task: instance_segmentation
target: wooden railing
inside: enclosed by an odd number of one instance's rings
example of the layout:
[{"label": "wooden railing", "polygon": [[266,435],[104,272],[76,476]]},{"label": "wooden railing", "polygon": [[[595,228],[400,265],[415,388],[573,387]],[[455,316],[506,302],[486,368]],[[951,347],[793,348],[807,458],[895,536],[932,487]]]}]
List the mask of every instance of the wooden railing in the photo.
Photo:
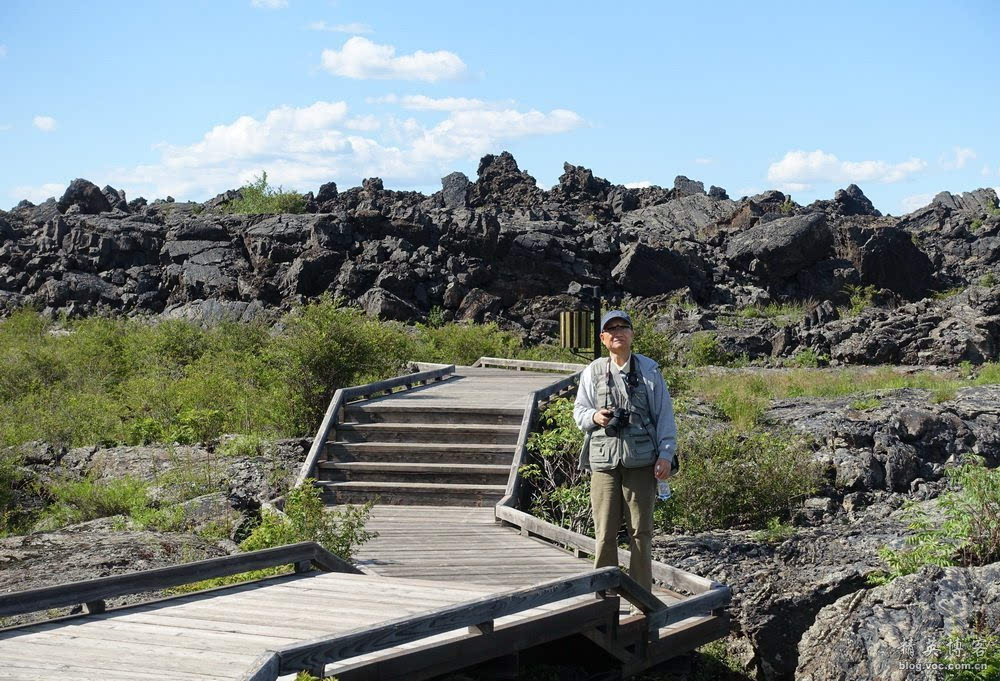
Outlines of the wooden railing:
[{"label": "wooden railing", "polygon": [[306,670],[322,678],[325,665],[356,656],[377,651],[466,627],[471,634],[490,635],[496,619],[574,597],[595,593],[603,597],[613,590],[644,612],[653,613],[662,604],[617,567],[609,567],[461,603],[428,613],[413,615],[382,623],[374,627],[366,627],[294,644],[273,651],[260,657],[255,666],[242,677],[247,681],[272,681],[279,676]]},{"label": "wooden railing", "polygon": [[[579,365],[564,365],[574,367],[576,373],[531,394],[527,399],[505,495],[496,505],[494,511],[497,520],[518,528],[522,533],[539,537],[572,550],[578,555],[596,555],[595,539],[538,518],[521,510],[523,491],[521,468],[528,462],[527,441],[534,429],[540,407],[544,401],[555,395],[561,394],[577,386],[581,373]],[[646,592],[659,605],[646,615],[650,628],[658,628],[697,615],[709,614],[722,608],[731,601],[731,592],[727,586],[714,581],[654,560],[652,564],[653,579],[674,591],[691,595],[669,606]],[[627,565],[630,561],[630,551],[618,549],[618,563]],[[491,358],[481,358],[478,363],[509,362],[513,360],[495,360]]]},{"label": "wooden railing", "polygon": [[455,365],[421,365],[436,367],[363,385],[339,389],[335,392],[296,480],[296,486],[300,485],[308,478],[313,476],[316,465],[330,433],[335,426],[342,408],[349,400],[363,400],[382,394],[389,394],[397,388],[410,389],[417,385],[441,380],[455,371]]},{"label": "wooden railing", "polygon": [[0,617],[84,604],[88,613],[103,612],[108,598],[180,586],[208,579],[233,575],[249,571],[289,564],[294,564],[296,572],[306,572],[314,566],[324,571],[360,574],[360,570],[314,542],[304,542],[290,545],[115,576],[94,579],[0,595]]},{"label": "wooden railing", "polygon": [[476,367],[493,367],[520,370],[553,371],[578,372],[586,365],[571,363],[527,360],[487,357],[481,357],[471,366]]}]

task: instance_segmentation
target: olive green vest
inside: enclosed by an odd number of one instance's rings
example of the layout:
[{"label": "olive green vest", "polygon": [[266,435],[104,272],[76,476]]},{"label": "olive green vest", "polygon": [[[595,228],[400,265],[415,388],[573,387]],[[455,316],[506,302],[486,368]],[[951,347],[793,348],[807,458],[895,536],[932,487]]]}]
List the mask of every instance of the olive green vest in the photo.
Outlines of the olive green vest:
[{"label": "olive green vest", "polygon": [[[639,373],[637,385],[632,389],[630,423],[618,436],[609,437],[601,426],[591,432],[589,458],[591,469],[596,471],[611,470],[620,464],[626,468],[636,468],[653,465],[657,457],[656,443],[651,434],[655,432],[645,383]],[[606,407],[614,411],[613,387],[608,380],[609,357],[593,364],[592,374],[598,409]],[[639,372],[638,363],[634,363],[634,371]]]}]

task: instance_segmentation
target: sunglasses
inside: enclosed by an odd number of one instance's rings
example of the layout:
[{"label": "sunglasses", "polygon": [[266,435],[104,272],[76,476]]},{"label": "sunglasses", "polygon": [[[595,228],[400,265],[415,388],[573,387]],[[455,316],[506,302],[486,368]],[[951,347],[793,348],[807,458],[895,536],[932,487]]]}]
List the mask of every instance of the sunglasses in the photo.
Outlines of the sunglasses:
[{"label": "sunglasses", "polygon": [[627,325],[616,325],[612,326],[608,326],[604,328],[604,332],[613,333],[622,331],[627,330],[631,330],[632,327]]}]

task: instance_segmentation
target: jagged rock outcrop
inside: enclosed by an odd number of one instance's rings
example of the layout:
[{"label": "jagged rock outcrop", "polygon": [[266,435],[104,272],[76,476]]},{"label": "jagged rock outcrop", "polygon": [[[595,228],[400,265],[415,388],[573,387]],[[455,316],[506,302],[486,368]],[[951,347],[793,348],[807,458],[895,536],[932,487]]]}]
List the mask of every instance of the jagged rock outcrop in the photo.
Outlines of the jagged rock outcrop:
[{"label": "jagged rock outcrop", "polygon": [[817,445],[814,457],[830,471],[830,495],[850,512],[878,500],[878,491],[910,493],[921,499],[935,496],[943,489],[945,464],[961,460],[965,453],[974,453],[985,458],[988,466],[1000,466],[1000,386],[959,388],[951,399],[934,403],[928,390],[913,388],[878,391],[860,401],[858,395],[842,398],[802,398],[779,400],[771,404],[764,417],[777,424],[789,424],[795,431],[809,435]]},{"label": "jagged rock outcrop", "polygon": [[202,204],[140,199],[127,201],[123,191],[76,179],[58,202],[22,203],[0,216],[0,315],[30,304],[50,314],[163,314],[197,320],[268,318],[326,292],[361,305],[374,317],[421,322],[433,308],[460,311],[466,296],[475,292],[460,319],[490,319],[533,340],[543,340],[555,321],[521,313],[521,300],[557,300],[573,286],[599,285],[608,304],[687,295],[711,316],[726,307],[808,300],[838,306],[848,303],[848,286],[869,286],[880,292],[869,318],[831,319],[789,328],[760,326],[728,335],[727,348],[755,359],[782,358],[808,347],[838,363],[979,361],[996,359],[1000,343],[994,323],[982,320],[984,303],[969,292],[961,308],[927,298],[933,290],[975,284],[992,286],[1000,275],[1000,215],[993,190],[938,195],[930,205],[902,218],[882,217],[855,184],[804,209],[781,192],[769,191],[733,202],[724,190],[679,175],[671,187],[629,188],[609,182],[585,167],[566,163],[556,186],[544,191],[508,152],[482,157],[475,182],[458,172],[443,177],[441,191],[431,195],[386,189],[380,178],[366,178],[360,186],[341,191],[333,181],[306,196],[307,214],[254,216],[222,213],[240,192],[232,189]]},{"label": "jagged rock outcrop", "polygon": [[[955,658],[954,652],[948,649],[950,635],[995,632],[1000,628],[1000,562],[987,566],[971,568],[929,566],[917,573],[899,578],[885,585],[847,595],[822,609],[799,643],[799,657],[794,679],[801,681],[845,681],[855,679],[938,679],[940,670],[934,666],[945,656]],[[968,660],[974,651],[966,648],[961,656]]]},{"label": "jagged rock outcrop", "polygon": [[842,521],[812,528],[796,528],[791,537],[772,545],[757,533],[736,530],[716,531],[690,535],[657,536],[654,541],[654,558],[688,571],[727,584],[733,593],[730,609],[733,620],[732,636],[739,659],[756,678],[772,681],[792,679],[798,662],[800,637],[812,626],[817,615],[824,607],[865,588],[867,576],[883,568],[877,549],[886,546],[901,547],[906,530],[897,513],[887,513],[885,507],[878,507],[851,523]]}]

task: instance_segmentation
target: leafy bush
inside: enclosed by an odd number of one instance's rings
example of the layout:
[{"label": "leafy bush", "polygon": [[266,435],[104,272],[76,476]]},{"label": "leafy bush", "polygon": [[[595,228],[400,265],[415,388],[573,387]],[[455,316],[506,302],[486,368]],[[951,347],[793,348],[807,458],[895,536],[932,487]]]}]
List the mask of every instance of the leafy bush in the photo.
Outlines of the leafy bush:
[{"label": "leafy bush", "polygon": [[325,507],[319,488],[314,485],[315,480],[306,480],[304,484],[290,490],[285,498],[284,515],[265,509],[260,523],[240,545],[244,551],[252,551],[305,541],[314,541],[346,561],[350,561],[357,547],[375,537],[376,533],[365,530],[364,526],[371,515],[372,501],[360,506],[339,506],[329,510]]},{"label": "leafy bush", "polygon": [[872,285],[863,286],[859,285],[847,285],[844,290],[849,299],[849,306],[844,316],[858,316],[866,309],[872,305],[874,297],[877,291],[876,287]]},{"label": "leafy bush", "polygon": [[438,327],[428,326],[419,326],[413,358],[418,361],[470,365],[483,356],[507,358],[515,358],[522,349],[521,339],[514,333],[502,330],[494,323],[480,325],[449,323]]},{"label": "leafy bush", "polygon": [[240,196],[226,205],[224,209],[225,213],[248,214],[263,214],[304,213],[307,202],[305,196],[300,193],[292,191],[286,192],[281,186],[273,187],[268,183],[266,171],[262,171],[261,175],[239,189]]},{"label": "leafy bush", "polygon": [[0,449],[0,537],[10,534],[15,534],[19,532],[24,524],[30,520],[29,514],[17,504],[17,490],[26,484],[26,477],[22,469],[23,457],[13,450]]},{"label": "leafy bush", "polygon": [[801,441],[767,432],[746,434],[731,429],[712,434],[696,433],[684,438],[678,449],[681,462],[680,472],[671,478],[673,497],[657,506],[656,523],[665,530],[696,532],[719,528],[766,528],[770,522],[778,522],[789,517],[790,510],[796,502],[816,492],[821,482],[821,469],[812,460],[808,450]]},{"label": "leafy bush", "polygon": [[320,421],[333,394],[337,388],[380,379],[399,373],[411,353],[411,341],[401,330],[390,327],[367,317],[358,310],[340,306],[339,302],[324,296],[319,302],[300,308],[284,320],[284,331],[269,348],[269,365],[278,372],[273,390],[274,405],[279,407],[282,422],[298,433],[308,432]]},{"label": "leafy bush", "polygon": [[754,533],[754,539],[761,542],[773,545],[780,544],[795,535],[795,530],[794,526],[784,523],[777,517],[773,517],[768,520],[765,528]]},{"label": "leafy bush", "polygon": [[907,548],[897,550],[886,547],[878,552],[888,567],[888,571],[869,577],[872,583],[882,583],[917,571],[925,565],[962,566],[982,565],[1000,560],[1000,469],[988,469],[981,457],[968,455],[968,462],[946,471],[951,489],[938,497],[937,503],[944,515],[943,523],[938,524],[922,509],[912,505],[908,510],[910,520],[909,528],[914,532],[906,538]]},{"label": "leafy bush", "polygon": [[953,631],[939,646],[940,652],[935,661],[943,666],[943,681],[995,681],[1000,678],[1000,636],[990,631],[984,622],[974,622],[970,631]]},{"label": "leafy bush", "polygon": [[807,348],[797,352],[787,363],[789,365],[804,368],[817,368],[828,361],[828,358],[818,353],[813,348]]},{"label": "leafy bush", "polygon": [[590,535],[594,533],[591,513],[589,477],[578,469],[579,455],[584,436],[573,419],[574,401],[567,399],[555,399],[542,412],[539,421],[541,429],[530,436],[528,443],[530,462],[521,468],[523,479],[532,486],[531,507],[534,515],[571,530]]},{"label": "leafy bush", "polygon": [[991,271],[981,276],[977,282],[979,286],[985,287],[989,287],[993,286],[998,282],[997,277],[995,273]]},{"label": "leafy bush", "polygon": [[688,362],[696,366],[727,365],[732,361],[732,357],[722,348],[714,334],[707,331],[692,334],[691,343],[688,353]]}]

